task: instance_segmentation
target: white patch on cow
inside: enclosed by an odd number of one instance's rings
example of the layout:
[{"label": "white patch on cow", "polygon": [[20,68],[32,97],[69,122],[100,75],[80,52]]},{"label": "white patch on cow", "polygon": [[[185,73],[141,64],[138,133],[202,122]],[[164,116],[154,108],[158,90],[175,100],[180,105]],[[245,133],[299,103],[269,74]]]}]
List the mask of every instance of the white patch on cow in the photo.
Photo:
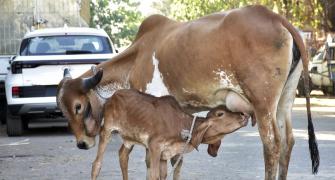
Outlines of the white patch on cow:
[{"label": "white patch on cow", "polygon": [[115,92],[116,91],[122,89],[129,89],[130,87],[129,81],[129,77],[125,78],[124,79],[122,82],[112,82],[108,84],[101,86],[97,86],[94,91],[97,96],[99,99],[102,105],[105,103],[106,99],[110,98]]},{"label": "white patch on cow", "polygon": [[159,70],[158,65],[159,65],[159,61],[157,60],[155,56],[155,51],[152,56],[152,58],[154,69],[153,76],[151,82],[150,82],[146,85],[146,89],[145,93],[150,94],[154,96],[158,97],[166,95],[170,95],[169,94],[168,90],[163,81],[163,79],[162,75]]},{"label": "white patch on cow", "polygon": [[218,80],[219,80],[220,86],[220,88],[225,89],[231,89],[239,93],[243,94],[243,92],[240,86],[232,83],[232,79],[234,79],[234,78],[233,74],[228,75],[226,72],[220,69],[218,69],[213,71],[216,75],[215,79]]}]

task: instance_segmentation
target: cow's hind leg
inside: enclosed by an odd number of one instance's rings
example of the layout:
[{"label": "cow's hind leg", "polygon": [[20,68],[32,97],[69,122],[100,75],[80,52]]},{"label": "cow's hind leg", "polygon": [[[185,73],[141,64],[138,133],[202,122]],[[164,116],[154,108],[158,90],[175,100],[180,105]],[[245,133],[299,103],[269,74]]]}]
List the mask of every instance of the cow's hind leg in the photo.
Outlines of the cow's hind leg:
[{"label": "cow's hind leg", "polygon": [[287,176],[288,168],[292,149],[295,141],[293,136],[291,118],[291,110],[294,103],[296,89],[299,79],[301,71],[301,62],[295,69],[290,76],[287,81],[282,94],[278,105],[277,114],[278,127],[279,127],[282,139],[281,140],[280,158],[279,167],[279,180],[285,180]]},{"label": "cow's hind leg", "polygon": [[129,146],[131,147],[126,147],[125,144],[122,144],[121,148],[119,150],[119,161],[122,173],[123,179],[124,180],[128,180],[128,167],[129,155],[131,152],[133,148],[133,145]]},{"label": "cow's hind leg", "polygon": [[109,131],[104,128],[103,127],[100,133],[99,143],[98,148],[97,155],[95,160],[93,163],[92,167],[91,176],[92,180],[96,180],[97,177],[100,171],[103,158],[104,153],[106,149],[106,148],[111,136],[111,132]]},{"label": "cow's hind leg", "polygon": [[256,108],[255,112],[259,131],[261,139],[263,143],[263,149],[265,165],[265,179],[268,180],[275,180],[276,178],[279,160],[279,156],[280,152],[279,153],[280,145],[280,135],[278,127],[276,122],[275,109],[268,109],[258,110]]}]

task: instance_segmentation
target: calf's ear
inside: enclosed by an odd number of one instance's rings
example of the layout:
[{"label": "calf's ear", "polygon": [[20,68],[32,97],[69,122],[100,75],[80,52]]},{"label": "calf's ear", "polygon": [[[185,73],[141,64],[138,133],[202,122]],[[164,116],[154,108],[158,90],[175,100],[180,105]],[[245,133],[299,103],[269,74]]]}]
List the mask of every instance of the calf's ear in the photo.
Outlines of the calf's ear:
[{"label": "calf's ear", "polygon": [[218,141],[212,144],[209,144],[208,147],[207,151],[210,156],[215,157],[216,157],[221,144],[221,140]]},{"label": "calf's ear", "polygon": [[198,147],[201,143],[205,134],[208,129],[209,127],[210,129],[210,125],[207,125],[207,126],[196,131],[194,136],[192,138],[191,143],[194,148],[198,151]]}]

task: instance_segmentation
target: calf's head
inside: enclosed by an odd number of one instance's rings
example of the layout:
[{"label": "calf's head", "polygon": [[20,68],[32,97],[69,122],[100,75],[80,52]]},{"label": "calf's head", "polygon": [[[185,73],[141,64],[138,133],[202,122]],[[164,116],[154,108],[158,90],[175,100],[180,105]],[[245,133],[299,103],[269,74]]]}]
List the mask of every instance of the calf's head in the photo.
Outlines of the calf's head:
[{"label": "calf's head", "polygon": [[90,95],[90,90],[96,86],[100,81],[104,72],[101,69],[92,76],[87,78],[78,78],[72,79],[68,69],[64,69],[64,75],[63,80],[59,83],[57,93],[57,103],[64,115],[68,120],[70,127],[76,138],[77,142],[77,147],[81,149],[89,149],[95,145],[95,137],[98,133],[100,129],[101,121],[100,114],[101,114],[97,98],[92,98]]},{"label": "calf's head", "polygon": [[197,136],[193,140],[192,144],[196,146],[195,147],[201,143],[210,144],[208,151],[210,155],[215,157],[220,145],[219,140],[220,142],[224,135],[231,133],[237,130],[242,127],[246,126],[248,122],[248,118],[244,115],[240,113],[235,113],[230,111],[224,106],[218,106],[210,111],[207,115],[206,119],[201,123],[197,129]]}]

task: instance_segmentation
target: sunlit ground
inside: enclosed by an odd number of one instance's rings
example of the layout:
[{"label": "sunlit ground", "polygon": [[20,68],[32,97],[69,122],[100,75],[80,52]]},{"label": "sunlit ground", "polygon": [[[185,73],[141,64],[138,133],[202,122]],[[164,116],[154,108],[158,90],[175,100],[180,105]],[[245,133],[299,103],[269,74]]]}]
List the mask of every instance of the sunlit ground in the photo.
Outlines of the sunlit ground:
[{"label": "sunlit ground", "polygon": [[[325,131],[321,132],[317,132],[316,135],[318,140],[335,141],[335,136],[333,132],[330,132]],[[301,138],[307,140],[308,138],[308,134],[307,130],[293,129],[294,137],[297,138]],[[259,133],[257,132],[252,132],[240,130],[239,132],[243,135],[241,136],[250,137],[259,137]]]}]

